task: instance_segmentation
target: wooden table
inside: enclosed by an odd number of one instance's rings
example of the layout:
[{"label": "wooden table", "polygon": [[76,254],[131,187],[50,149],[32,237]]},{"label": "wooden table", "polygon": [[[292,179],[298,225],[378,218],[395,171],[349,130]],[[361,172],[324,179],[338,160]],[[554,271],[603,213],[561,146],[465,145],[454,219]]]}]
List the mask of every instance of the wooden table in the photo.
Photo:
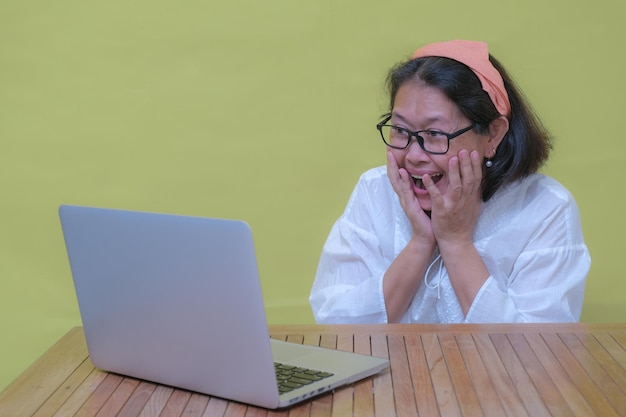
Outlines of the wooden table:
[{"label": "wooden table", "polygon": [[270,411],[104,372],[94,368],[89,359],[82,328],[78,327],[71,330],[0,394],[0,417],[47,416],[305,416],[438,416],[626,416],[626,324],[496,324],[490,325],[403,325],[269,326],[273,337],[290,341],[389,357],[391,369],[358,383],[321,396],[289,409]]}]

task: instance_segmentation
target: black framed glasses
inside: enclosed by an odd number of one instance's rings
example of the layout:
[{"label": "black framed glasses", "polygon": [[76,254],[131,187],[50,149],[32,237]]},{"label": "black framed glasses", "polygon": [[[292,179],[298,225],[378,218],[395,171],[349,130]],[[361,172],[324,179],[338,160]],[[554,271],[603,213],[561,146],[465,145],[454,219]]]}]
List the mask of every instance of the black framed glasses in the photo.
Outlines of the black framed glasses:
[{"label": "black framed glasses", "polygon": [[456,131],[452,133],[448,133],[437,130],[431,129],[416,131],[410,131],[402,127],[393,125],[385,124],[391,119],[390,115],[376,125],[385,144],[390,147],[396,149],[405,149],[410,145],[412,137],[416,139],[420,147],[426,152],[432,154],[444,154],[448,152],[450,140],[455,138],[475,127],[476,122],[467,127]]}]

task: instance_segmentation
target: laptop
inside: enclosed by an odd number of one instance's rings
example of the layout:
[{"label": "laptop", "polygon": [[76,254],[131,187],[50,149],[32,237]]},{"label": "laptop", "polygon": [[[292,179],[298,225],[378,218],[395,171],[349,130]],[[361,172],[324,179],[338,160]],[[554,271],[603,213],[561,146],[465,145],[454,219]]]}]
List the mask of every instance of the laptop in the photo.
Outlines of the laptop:
[{"label": "laptop", "polygon": [[[389,359],[292,343],[271,339],[268,331],[251,229],[244,221],[67,205],[58,209],[89,354],[94,366],[103,370],[269,409],[286,407],[320,394],[378,373],[389,366]],[[288,378],[282,374],[291,374],[298,382],[279,389],[278,384]]]}]

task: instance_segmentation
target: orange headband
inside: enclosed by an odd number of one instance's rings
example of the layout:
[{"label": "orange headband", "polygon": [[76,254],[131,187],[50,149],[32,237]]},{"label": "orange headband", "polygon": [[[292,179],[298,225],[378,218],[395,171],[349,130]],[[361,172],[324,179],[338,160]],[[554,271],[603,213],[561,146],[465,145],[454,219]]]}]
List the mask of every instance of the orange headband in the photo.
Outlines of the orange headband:
[{"label": "orange headband", "polygon": [[481,82],[483,88],[489,95],[496,108],[503,115],[510,116],[510,104],[501,74],[498,71],[489,60],[489,55],[487,44],[483,42],[470,41],[464,40],[453,40],[453,41],[434,43],[426,45],[414,52],[412,59],[421,57],[434,56],[449,58],[462,63],[469,67],[477,76]]}]

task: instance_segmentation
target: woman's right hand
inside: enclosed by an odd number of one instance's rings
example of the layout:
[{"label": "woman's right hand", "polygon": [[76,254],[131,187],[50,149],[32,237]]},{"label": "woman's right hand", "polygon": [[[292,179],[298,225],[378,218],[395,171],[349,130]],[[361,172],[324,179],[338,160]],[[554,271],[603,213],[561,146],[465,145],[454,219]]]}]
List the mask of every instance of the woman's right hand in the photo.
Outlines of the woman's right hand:
[{"label": "woman's right hand", "polygon": [[413,191],[413,181],[411,177],[404,168],[399,168],[396,160],[392,152],[388,150],[387,157],[387,175],[394,190],[398,196],[401,205],[412,226],[412,239],[434,246],[436,242],[433,232],[431,220],[427,213],[425,213]]}]

